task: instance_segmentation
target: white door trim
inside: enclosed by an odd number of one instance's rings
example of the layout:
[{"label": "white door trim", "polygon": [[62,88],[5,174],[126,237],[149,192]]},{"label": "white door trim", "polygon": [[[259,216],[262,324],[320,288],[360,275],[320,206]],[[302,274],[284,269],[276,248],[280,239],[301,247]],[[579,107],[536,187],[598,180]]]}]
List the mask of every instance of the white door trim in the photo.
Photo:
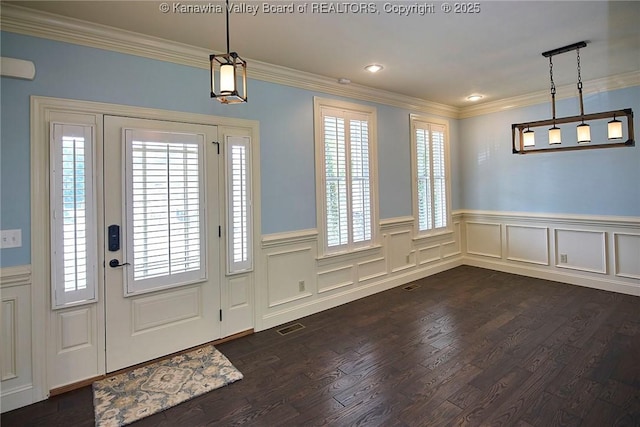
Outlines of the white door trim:
[{"label": "white door trim", "polygon": [[[50,250],[48,242],[43,242],[43,236],[49,236],[49,121],[52,113],[72,113],[88,115],[94,115],[102,120],[102,115],[110,115],[198,124],[223,126],[227,128],[238,128],[251,133],[254,156],[252,165],[254,198],[253,202],[254,226],[254,248],[260,248],[260,211],[259,125],[258,121],[199,114],[87,101],[35,96],[31,96],[30,115],[30,140],[31,162],[30,166],[31,228],[31,258],[33,291],[31,296],[32,316],[32,343],[33,403],[47,398],[51,387],[47,366],[50,355],[49,350],[53,339],[49,333],[52,329],[50,300]],[[102,337],[98,337],[104,352],[104,311],[99,309],[95,330],[102,330]],[[104,364],[98,364],[96,375],[104,374]],[[104,296],[100,293],[100,307]],[[224,274],[221,280],[225,280]]]}]

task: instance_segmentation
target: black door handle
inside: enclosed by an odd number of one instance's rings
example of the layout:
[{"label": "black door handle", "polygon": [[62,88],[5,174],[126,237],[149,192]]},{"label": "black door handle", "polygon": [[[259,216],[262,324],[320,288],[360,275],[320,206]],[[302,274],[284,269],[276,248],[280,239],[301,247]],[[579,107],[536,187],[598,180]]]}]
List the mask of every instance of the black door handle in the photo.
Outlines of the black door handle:
[{"label": "black door handle", "polygon": [[127,263],[120,264],[120,261],[117,259],[111,259],[109,262],[109,266],[113,268],[122,267],[128,265],[130,265],[131,264],[127,262]]}]

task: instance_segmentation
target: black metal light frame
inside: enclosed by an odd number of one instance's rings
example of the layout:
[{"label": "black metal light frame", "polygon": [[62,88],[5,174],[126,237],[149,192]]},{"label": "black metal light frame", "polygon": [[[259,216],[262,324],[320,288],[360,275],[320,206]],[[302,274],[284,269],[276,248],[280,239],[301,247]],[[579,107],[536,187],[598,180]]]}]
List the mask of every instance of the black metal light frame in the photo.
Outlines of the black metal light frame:
[{"label": "black metal light frame", "polygon": [[[513,154],[522,154],[561,151],[621,147],[630,147],[635,146],[633,121],[634,115],[632,109],[625,109],[606,112],[573,116],[561,118],[552,119],[523,123],[512,124],[512,142]],[[598,120],[610,118],[621,118],[626,116],[627,120],[628,139],[624,142],[595,144],[572,146],[558,146],[550,148],[524,149],[523,133],[527,128],[544,127],[555,124],[576,123],[591,120]]]},{"label": "black metal light frame", "polygon": [[[227,54],[211,54],[209,58],[210,60],[210,96],[215,99],[224,104],[247,103],[247,79],[246,75],[247,67],[247,63],[235,52],[230,52],[229,21],[229,0],[226,0],[226,40]],[[215,75],[216,67],[219,71],[224,65],[233,66],[233,80],[234,84],[233,90],[229,91],[221,91],[217,95],[215,92]],[[242,79],[242,94],[238,89],[238,73],[241,73]]]},{"label": "black metal light frame", "polygon": [[[633,120],[634,116],[631,108],[591,114],[584,114],[584,110],[582,94],[582,83],[580,78],[580,74],[578,74],[578,85],[580,105],[580,115],[561,118],[555,118],[555,88],[552,82],[552,91],[551,89],[553,118],[551,119],[529,122],[512,124],[512,150],[513,154],[522,154],[592,149],[622,147],[632,147],[635,145]],[[555,127],[556,124],[577,123],[592,120],[600,120],[610,118],[616,119],[626,117],[628,138],[625,142],[592,144],[586,144],[574,146],[560,146],[557,144],[551,148],[537,148],[525,149],[523,137],[523,133],[530,128],[543,127],[551,125]],[[577,50],[587,46],[586,41],[583,41],[541,53],[545,58],[550,58],[555,55]],[[578,57],[578,72],[579,73],[579,55]]]}]

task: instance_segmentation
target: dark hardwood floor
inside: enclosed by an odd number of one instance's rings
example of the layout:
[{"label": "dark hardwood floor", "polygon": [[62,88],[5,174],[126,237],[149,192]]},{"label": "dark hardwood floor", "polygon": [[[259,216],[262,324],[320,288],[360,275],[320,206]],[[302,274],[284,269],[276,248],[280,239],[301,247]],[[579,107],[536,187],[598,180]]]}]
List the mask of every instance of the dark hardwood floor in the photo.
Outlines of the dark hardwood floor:
[{"label": "dark hardwood floor", "polygon": [[[640,426],[640,298],[464,266],[414,282],[420,286],[412,291],[397,288],[298,320],[305,328],[281,337],[274,328],[217,346],[245,376],[242,380],[135,423],[136,426],[202,426],[206,425],[307,426],[321,425],[340,426],[545,426]],[[93,426],[92,390],[87,387],[1,415],[2,427],[27,425],[50,426]]]}]

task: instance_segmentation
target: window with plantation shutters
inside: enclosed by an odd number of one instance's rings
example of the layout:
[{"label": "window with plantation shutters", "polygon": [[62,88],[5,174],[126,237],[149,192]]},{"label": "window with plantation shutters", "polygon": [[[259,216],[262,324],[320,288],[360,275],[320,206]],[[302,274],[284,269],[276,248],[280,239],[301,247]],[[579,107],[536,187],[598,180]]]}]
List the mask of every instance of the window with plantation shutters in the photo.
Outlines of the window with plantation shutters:
[{"label": "window with plantation shutters", "polygon": [[411,121],[412,133],[412,143],[414,184],[414,208],[418,232],[423,233],[447,229],[449,225],[449,208],[447,159],[446,130],[445,124],[422,121],[412,117]]},{"label": "window with plantation shutters", "polygon": [[203,154],[204,135],[185,134],[134,129],[125,129],[126,198],[127,250],[126,260],[132,265],[127,270],[127,293],[130,294],[202,281],[206,276],[204,223],[205,217]]},{"label": "window with plantation shutters", "polygon": [[226,185],[227,219],[226,235],[227,239],[227,273],[232,274],[249,271],[253,268],[252,240],[251,193],[251,149],[250,138],[245,136],[227,136],[225,141]]},{"label": "window with plantation shutters", "polygon": [[52,306],[56,308],[96,300],[97,274],[96,207],[94,183],[94,130],[91,126],[53,123],[51,129],[50,162],[50,184],[51,236]]},{"label": "window with plantation shutters", "polygon": [[346,252],[361,247],[372,246],[374,237],[374,221],[375,215],[373,199],[373,182],[372,165],[375,165],[373,144],[374,139],[372,122],[375,116],[375,110],[362,106],[355,106],[351,104],[346,109],[341,103],[316,99],[316,108],[319,112],[316,117],[316,147],[317,159],[321,160],[317,166],[321,186],[318,190],[319,194],[319,218],[324,228],[324,253]]}]

